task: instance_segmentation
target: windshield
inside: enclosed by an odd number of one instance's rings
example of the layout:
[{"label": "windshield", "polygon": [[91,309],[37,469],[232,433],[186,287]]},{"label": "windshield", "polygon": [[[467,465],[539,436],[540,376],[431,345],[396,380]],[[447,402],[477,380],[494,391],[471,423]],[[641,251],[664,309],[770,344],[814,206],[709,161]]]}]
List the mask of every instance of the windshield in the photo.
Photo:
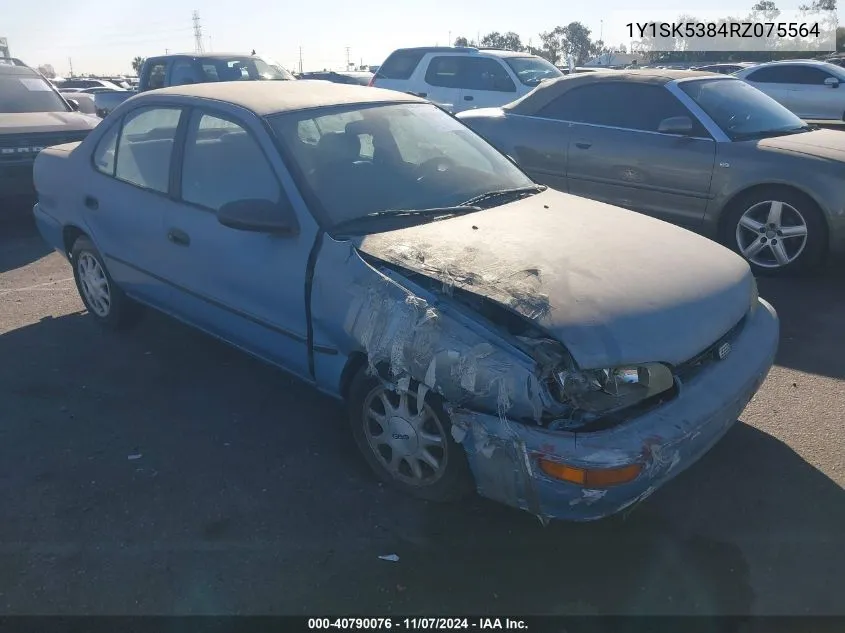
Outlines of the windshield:
[{"label": "windshield", "polygon": [[677,85],[697,103],[732,140],[744,140],[759,138],[808,129],[805,123],[789,110],[762,92],[741,80],[727,79],[710,79],[681,82]]},{"label": "windshield", "polygon": [[287,71],[273,62],[257,57],[246,56],[242,57],[217,58],[202,59],[202,67],[206,80],[210,82],[224,81],[259,80],[290,80],[294,77]]},{"label": "windshield", "polygon": [[522,83],[529,86],[535,86],[545,79],[557,78],[563,76],[562,72],[547,60],[537,57],[505,57],[504,59],[514,72]]},{"label": "windshield", "polygon": [[506,158],[465,126],[435,106],[428,104],[401,104],[370,106],[359,104],[275,115],[269,118],[272,127],[298,167],[310,192],[320,203],[327,217],[323,219],[332,226],[374,214],[389,215],[395,211],[454,207],[484,193],[506,189],[535,186],[533,182]]},{"label": "windshield", "polygon": [[38,76],[0,75],[0,113],[64,112],[68,112],[68,107],[47,81]]}]

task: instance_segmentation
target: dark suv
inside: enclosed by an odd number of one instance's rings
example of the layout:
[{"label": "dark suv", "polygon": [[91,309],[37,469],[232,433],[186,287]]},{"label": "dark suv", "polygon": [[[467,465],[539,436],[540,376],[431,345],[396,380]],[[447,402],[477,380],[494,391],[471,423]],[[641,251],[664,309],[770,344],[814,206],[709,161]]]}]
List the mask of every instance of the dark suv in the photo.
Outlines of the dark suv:
[{"label": "dark suv", "polygon": [[24,65],[1,63],[0,68],[0,211],[10,199],[32,199],[35,195],[32,178],[32,166],[37,153],[45,147],[82,140],[99,122],[100,118],[76,112],[74,106],[63,98],[51,83],[35,70]]}]

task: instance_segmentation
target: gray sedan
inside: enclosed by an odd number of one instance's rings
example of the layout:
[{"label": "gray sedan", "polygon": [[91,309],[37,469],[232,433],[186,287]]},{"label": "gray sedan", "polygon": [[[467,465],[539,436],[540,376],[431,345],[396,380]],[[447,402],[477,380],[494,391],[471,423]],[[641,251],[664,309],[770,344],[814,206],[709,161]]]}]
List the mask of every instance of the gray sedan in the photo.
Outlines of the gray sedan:
[{"label": "gray sedan", "polygon": [[734,77],[689,71],[644,70],[607,73],[601,72],[566,77],[544,83],[527,96],[501,108],[480,109],[459,114],[459,118],[523,167],[535,180],[570,193],[614,204],[670,221],[720,241],[745,256],[756,272],[783,273],[813,267],[829,253],[845,253],[845,208],[843,204],[845,161],[845,135],[838,131],[816,129],[752,86]]}]

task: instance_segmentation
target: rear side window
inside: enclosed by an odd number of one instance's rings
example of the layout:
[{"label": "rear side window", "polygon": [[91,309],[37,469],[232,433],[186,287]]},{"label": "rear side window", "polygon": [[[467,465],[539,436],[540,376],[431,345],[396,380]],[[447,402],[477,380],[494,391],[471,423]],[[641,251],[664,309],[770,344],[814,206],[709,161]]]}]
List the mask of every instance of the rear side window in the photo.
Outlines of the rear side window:
[{"label": "rear side window", "polygon": [[451,55],[453,56],[439,56],[432,58],[425,75],[425,80],[428,85],[451,88],[461,88],[461,61],[464,57]]},{"label": "rear side window", "polygon": [[115,177],[148,190],[164,193],[168,192],[171,159],[175,136],[181,114],[181,109],[152,107],[137,109],[126,116],[118,145]]},{"label": "rear side window", "polygon": [[393,52],[380,67],[377,73],[377,78],[396,79],[409,79],[425,54],[425,51],[400,51]]}]

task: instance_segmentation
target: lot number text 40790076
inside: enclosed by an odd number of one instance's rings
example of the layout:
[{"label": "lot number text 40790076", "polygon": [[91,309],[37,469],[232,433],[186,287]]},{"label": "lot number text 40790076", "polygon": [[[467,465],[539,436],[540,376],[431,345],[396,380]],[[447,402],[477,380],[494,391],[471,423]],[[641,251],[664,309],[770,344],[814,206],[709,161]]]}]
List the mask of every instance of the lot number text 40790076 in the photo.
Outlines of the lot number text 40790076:
[{"label": "lot number text 40790076", "polygon": [[308,618],[308,630],[329,630],[333,629],[350,630],[428,630],[433,631],[454,630],[528,630],[527,624],[524,620],[513,618],[482,617],[478,618],[449,618],[427,617],[393,618]]}]

